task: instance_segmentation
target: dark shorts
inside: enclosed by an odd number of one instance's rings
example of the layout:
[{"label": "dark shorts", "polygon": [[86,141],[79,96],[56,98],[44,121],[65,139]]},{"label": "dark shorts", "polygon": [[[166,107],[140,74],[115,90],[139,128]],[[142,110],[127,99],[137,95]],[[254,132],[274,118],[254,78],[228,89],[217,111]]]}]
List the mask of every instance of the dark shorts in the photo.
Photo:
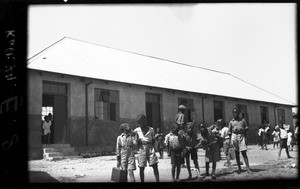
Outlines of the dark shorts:
[{"label": "dark shorts", "polygon": [[220,161],[221,157],[220,153],[220,149],[219,144],[216,144],[212,145],[209,149],[209,151],[207,148],[205,155],[205,162],[216,162]]},{"label": "dark shorts", "polygon": [[172,149],[170,153],[171,163],[173,165],[179,165],[183,164],[183,160],[184,158],[182,156],[182,150],[172,151]]},{"label": "dark shorts", "polygon": [[287,139],[281,139],[280,142],[280,148],[287,148]]}]

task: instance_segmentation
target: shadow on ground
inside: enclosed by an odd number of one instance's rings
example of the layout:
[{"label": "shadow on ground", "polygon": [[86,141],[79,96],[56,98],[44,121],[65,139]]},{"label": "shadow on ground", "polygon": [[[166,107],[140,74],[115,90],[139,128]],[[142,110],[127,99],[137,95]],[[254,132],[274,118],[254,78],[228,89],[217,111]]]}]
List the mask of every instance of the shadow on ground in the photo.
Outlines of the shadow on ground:
[{"label": "shadow on ground", "polygon": [[52,177],[52,176],[45,172],[39,171],[29,171],[29,182],[33,183],[46,182],[57,183],[58,181]]}]

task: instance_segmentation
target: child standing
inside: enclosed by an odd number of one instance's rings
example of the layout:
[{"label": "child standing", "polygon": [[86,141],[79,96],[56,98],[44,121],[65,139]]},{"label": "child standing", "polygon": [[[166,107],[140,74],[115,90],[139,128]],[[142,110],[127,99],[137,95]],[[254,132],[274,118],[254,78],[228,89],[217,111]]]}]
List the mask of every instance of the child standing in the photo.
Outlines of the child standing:
[{"label": "child standing", "polygon": [[275,144],[277,149],[278,149],[278,145],[280,141],[279,134],[279,126],[276,126],[274,129],[273,134],[272,132],[273,138],[273,147],[275,150]]},{"label": "child standing", "polygon": [[261,132],[262,138],[262,149],[267,150],[269,149],[267,149],[268,139],[268,132],[269,128],[265,125],[263,125],[263,131]]},{"label": "child standing", "polygon": [[52,124],[52,123],[49,116],[45,116],[44,119],[45,119],[42,124],[43,131],[44,137],[44,144],[50,144],[51,136],[51,132],[50,128]]},{"label": "child standing", "polygon": [[223,152],[225,153],[226,159],[227,160],[224,164],[224,166],[228,166],[229,167],[231,166],[230,159],[231,158],[230,155],[229,151],[230,149],[230,140],[229,140],[230,138],[228,134],[228,127],[225,122],[222,119],[217,121],[221,121],[222,123],[221,135],[223,142]]},{"label": "child standing", "polygon": [[206,176],[209,176],[209,164],[212,163],[212,172],[211,176],[215,181],[216,177],[215,175],[216,167],[216,163],[221,159],[220,152],[220,140],[221,140],[219,132],[219,125],[218,123],[206,128],[203,124],[200,128],[200,132],[203,139],[201,139],[198,145],[197,146],[196,144],[196,148],[200,145],[202,145],[206,152],[205,153],[205,158],[206,166],[205,164],[206,170]]},{"label": "child standing", "polygon": [[[182,138],[178,133],[179,129],[181,128],[174,124],[173,125],[173,129],[172,127],[171,133],[169,137],[168,144],[167,146],[169,147],[168,151],[171,158],[171,162],[172,168],[171,170],[172,178],[174,182],[179,181],[179,178],[181,169],[181,165],[183,162],[182,151],[183,153],[184,143]],[[176,172],[176,179],[175,176],[175,170]]]},{"label": "child standing", "polygon": [[185,140],[187,152],[186,152],[185,156],[187,167],[187,168],[189,175],[188,179],[191,179],[192,177],[190,163],[190,156],[193,161],[197,174],[198,180],[203,179],[201,178],[200,177],[200,171],[198,161],[197,149],[194,147],[198,144],[197,135],[194,130],[194,126],[193,122],[188,122],[187,125],[187,132],[185,136]]},{"label": "child standing", "polygon": [[288,158],[292,158],[291,157],[289,154],[287,143],[288,136],[287,131],[290,128],[288,128],[282,124],[279,125],[279,129],[280,135],[279,133],[280,141],[280,148],[278,154],[278,161],[280,158],[282,149],[285,148],[286,152]]},{"label": "child standing", "polygon": [[136,170],[135,156],[134,153],[134,146],[137,145],[136,137],[135,137],[133,132],[129,125],[130,124],[124,123],[120,125],[120,130],[122,133],[117,139],[117,144],[116,148],[117,152],[117,166],[126,171],[126,175],[130,175],[129,176],[131,182],[135,182],[135,179],[133,171]]},{"label": "child standing", "polygon": [[158,151],[160,155],[160,159],[163,159],[164,142],[164,135],[162,132],[161,133],[159,128],[157,128],[155,136],[155,146],[157,153]]},{"label": "child standing", "polygon": [[287,144],[289,150],[292,151],[293,151],[293,135],[291,131],[289,130],[287,134],[288,135]]}]

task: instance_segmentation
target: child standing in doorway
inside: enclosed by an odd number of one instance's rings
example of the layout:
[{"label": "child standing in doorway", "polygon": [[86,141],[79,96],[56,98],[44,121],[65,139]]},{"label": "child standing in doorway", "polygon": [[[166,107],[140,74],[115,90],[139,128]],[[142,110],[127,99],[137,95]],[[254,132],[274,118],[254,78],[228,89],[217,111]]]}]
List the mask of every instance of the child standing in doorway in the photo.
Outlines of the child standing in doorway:
[{"label": "child standing in doorway", "polygon": [[51,120],[50,122],[50,118],[49,116],[45,116],[42,125],[44,137],[44,144],[50,144],[51,135],[51,131],[50,128],[52,124]]}]

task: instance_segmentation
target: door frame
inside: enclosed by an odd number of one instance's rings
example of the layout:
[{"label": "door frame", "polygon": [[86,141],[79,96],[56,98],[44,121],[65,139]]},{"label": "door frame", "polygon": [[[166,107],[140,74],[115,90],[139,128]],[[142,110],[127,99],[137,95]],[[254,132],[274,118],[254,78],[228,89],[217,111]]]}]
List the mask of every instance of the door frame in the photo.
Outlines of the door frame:
[{"label": "door frame", "polygon": [[[55,82],[47,80],[43,80],[42,83],[43,87],[42,88],[42,104],[43,106],[44,95],[53,97],[53,112],[52,116],[53,116],[55,120],[55,116],[54,114],[55,110],[54,103],[55,96],[63,96],[66,98],[65,103],[66,103],[65,107],[66,107],[65,113],[65,117],[66,125],[64,138],[65,138],[66,143],[69,143],[70,141],[70,136],[69,138],[70,133],[68,132],[70,132],[68,120],[69,112],[68,108],[69,106],[69,84],[61,82]],[[64,86],[66,90],[64,94],[62,93],[57,93],[50,91],[45,91],[44,88],[44,84],[47,84],[60,86]],[[55,141],[55,136],[54,138],[55,132],[55,124],[54,126],[54,133],[52,137],[53,137],[53,144],[59,144],[59,143]]]}]

